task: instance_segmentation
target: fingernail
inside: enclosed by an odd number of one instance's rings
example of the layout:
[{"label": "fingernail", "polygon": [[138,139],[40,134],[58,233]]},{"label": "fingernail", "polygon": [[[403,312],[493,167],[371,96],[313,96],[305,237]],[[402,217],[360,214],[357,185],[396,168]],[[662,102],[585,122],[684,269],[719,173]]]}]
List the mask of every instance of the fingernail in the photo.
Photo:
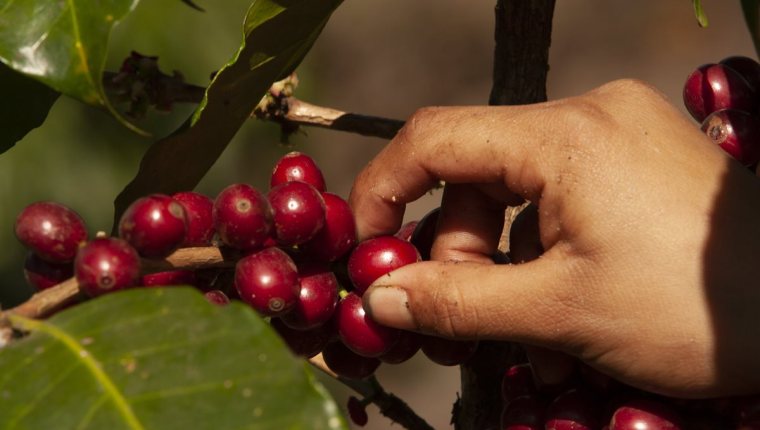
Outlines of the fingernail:
[{"label": "fingernail", "polygon": [[374,286],[365,293],[363,303],[366,311],[372,319],[381,324],[402,329],[412,330],[416,328],[415,322],[409,308],[409,303],[408,296],[405,290],[401,288],[390,286]]}]

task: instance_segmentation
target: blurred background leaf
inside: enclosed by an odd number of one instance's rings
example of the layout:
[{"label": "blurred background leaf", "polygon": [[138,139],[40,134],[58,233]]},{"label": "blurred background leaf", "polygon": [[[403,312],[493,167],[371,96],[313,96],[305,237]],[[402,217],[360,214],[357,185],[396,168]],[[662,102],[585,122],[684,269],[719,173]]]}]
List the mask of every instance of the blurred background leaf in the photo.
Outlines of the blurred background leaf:
[{"label": "blurred background leaf", "polygon": [[8,150],[31,130],[41,125],[47,116],[52,105],[60,94],[41,83],[19,73],[0,63],[0,109],[0,150],[0,154]]},{"label": "blurred background leaf", "polygon": [[757,56],[760,56],[760,1],[756,0],[741,0],[742,8],[746,24],[754,45]]},{"label": "blurred background leaf", "polygon": [[347,428],[335,404],[314,379],[306,364],[292,355],[268,324],[246,305],[235,303],[222,307],[208,303],[198,290],[179,288],[135,289],[111,294],[66,310],[47,320],[32,320],[11,316],[14,326],[32,334],[0,350],[0,392],[4,393],[0,407],[0,427],[40,429],[103,429],[108,428],[151,429],[232,429],[253,428],[263,430],[299,429],[311,430]]}]

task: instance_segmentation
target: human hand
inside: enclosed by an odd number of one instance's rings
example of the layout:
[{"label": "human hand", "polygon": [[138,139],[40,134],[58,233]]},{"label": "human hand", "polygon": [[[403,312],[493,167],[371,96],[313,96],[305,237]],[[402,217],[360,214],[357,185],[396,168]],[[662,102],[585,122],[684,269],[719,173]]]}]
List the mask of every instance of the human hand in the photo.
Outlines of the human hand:
[{"label": "human hand", "polygon": [[[425,108],[414,114],[395,138],[358,176],[350,197],[361,239],[394,232],[400,226],[406,203],[416,200],[441,179],[447,182],[431,261],[405,266],[380,279],[364,295],[364,304],[375,320],[385,325],[449,337],[508,340],[565,352],[622,381],[643,389],[680,397],[700,397],[760,392],[760,263],[760,181],[738,163],[731,160],[657,92],[641,82],[615,81],[578,97],[527,106]],[[538,205],[542,257],[524,264],[495,266],[489,258],[497,248],[506,206],[520,203],[524,198]]]}]

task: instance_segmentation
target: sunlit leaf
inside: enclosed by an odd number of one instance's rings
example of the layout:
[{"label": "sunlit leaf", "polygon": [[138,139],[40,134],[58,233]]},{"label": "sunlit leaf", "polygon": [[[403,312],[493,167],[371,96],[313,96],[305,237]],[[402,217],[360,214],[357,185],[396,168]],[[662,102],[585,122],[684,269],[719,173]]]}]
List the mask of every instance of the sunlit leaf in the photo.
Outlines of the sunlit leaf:
[{"label": "sunlit leaf", "polygon": [[345,425],[334,402],[326,396],[302,361],[293,357],[269,326],[249,308],[238,303],[222,307],[210,304],[197,291],[181,288],[132,290],[105,296],[65,311],[44,322],[11,316],[11,322],[18,328],[31,332],[29,336],[0,350],[0,429],[133,429],[252,429],[271,430],[294,429],[343,429]]}]

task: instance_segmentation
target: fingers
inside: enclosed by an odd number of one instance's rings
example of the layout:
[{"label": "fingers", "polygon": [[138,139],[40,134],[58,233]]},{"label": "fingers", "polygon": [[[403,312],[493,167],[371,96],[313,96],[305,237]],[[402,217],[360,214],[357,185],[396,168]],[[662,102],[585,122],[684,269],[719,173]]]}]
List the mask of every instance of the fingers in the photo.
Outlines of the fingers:
[{"label": "fingers", "polygon": [[522,197],[538,197],[544,184],[543,176],[536,162],[542,152],[539,148],[542,141],[558,139],[546,131],[546,125],[556,114],[540,105],[516,107],[477,107],[429,108],[418,111],[408,121],[406,125],[388,145],[358,176],[349,199],[357,219],[357,229],[360,239],[393,232],[400,226],[406,204],[419,198],[440,180],[450,183],[492,183],[505,184]]},{"label": "fingers", "polygon": [[374,285],[364,294],[364,306],[375,320],[384,325],[453,338],[471,338],[507,340],[552,347],[556,349],[566,348],[573,339],[572,333],[582,333],[575,326],[577,311],[567,312],[574,306],[563,299],[568,291],[567,285],[573,285],[572,271],[555,248],[536,261],[514,266],[429,261],[409,265],[396,270],[380,280],[383,285]]},{"label": "fingers", "polygon": [[437,236],[431,254],[432,260],[447,261],[467,261],[485,264],[492,264],[491,256],[496,252],[504,221],[504,213],[506,205],[502,202],[490,198],[476,186],[467,184],[448,184],[444,191],[438,223]]}]

